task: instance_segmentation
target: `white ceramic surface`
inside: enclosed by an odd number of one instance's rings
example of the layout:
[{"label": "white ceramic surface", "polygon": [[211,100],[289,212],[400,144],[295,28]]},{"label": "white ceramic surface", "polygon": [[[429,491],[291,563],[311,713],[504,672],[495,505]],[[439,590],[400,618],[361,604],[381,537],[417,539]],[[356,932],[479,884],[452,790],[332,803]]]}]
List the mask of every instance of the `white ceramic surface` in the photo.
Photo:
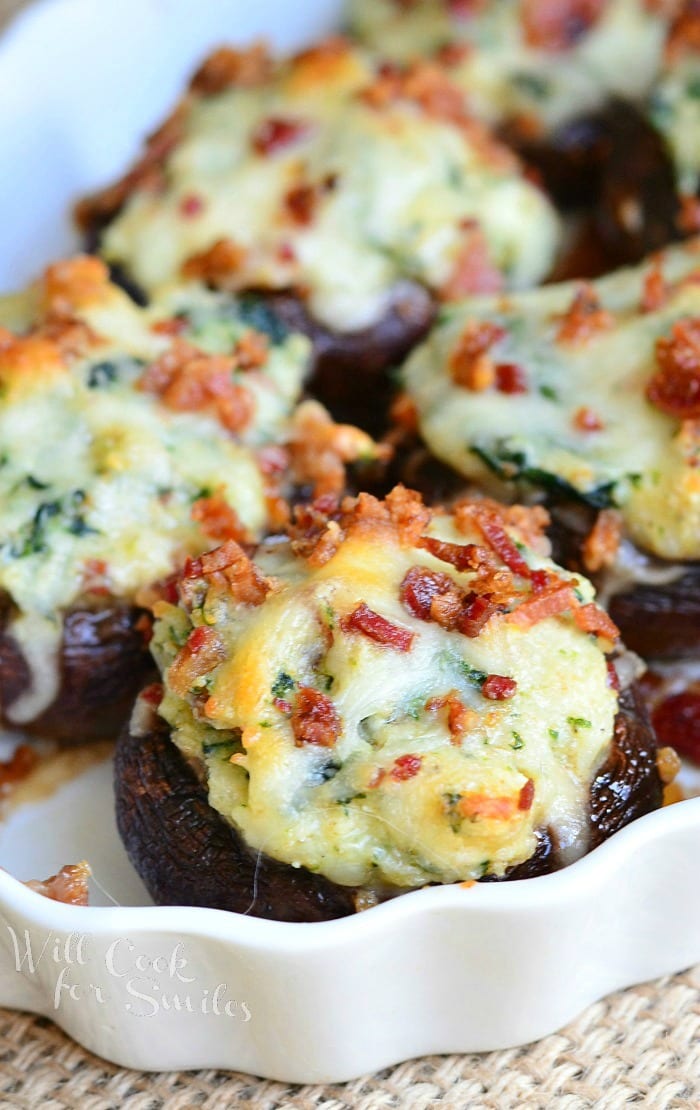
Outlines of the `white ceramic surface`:
[{"label": "white ceramic surface", "polygon": [[[604,993],[700,962],[700,798],[643,818],[565,872],[521,883],[418,891],[351,919],[317,925],[286,925],[218,911],[153,907],[124,855],[113,824],[110,764],[101,764],[63,787],[49,799],[17,810],[0,827],[0,917],[0,1004],[48,1014],[81,1044],[116,1063],[143,1069],[226,1067],[296,1082],[340,1081],[415,1055],[499,1048],[532,1040],[555,1030]],[[0,213],[0,287],[12,289],[73,244],[66,212],[70,199],[116,174],[133,155],[142,134],[158,120],[201,55],[216,42],[268,31],[279,45],[289,46],[331,26],[339,5],[331,0],[259,0],[254,6],[229,0],[120,0],[44,0],[12,26],[0,47]],[[90,909],[54,904],[24,887],[16,878],[43,877],[84,856],[91,861],[96,881]]]}]

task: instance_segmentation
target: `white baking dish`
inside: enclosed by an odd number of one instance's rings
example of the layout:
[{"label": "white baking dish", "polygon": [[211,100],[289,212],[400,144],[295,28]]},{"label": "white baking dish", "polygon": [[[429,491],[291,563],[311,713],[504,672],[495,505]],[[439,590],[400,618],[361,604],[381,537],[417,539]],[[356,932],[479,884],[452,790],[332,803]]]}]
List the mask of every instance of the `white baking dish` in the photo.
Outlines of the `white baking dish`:
[{"label": "white baking dish", "polygon": [[[340,1081],[414,1055],[492,1049],[523,1043],[551,1033],[604,993],[700,962],[700,798],[643,818],[563,873],[509,884],[425,889],[348,919],[317,925],[288,925],[203,909],[154,908],[124,855],[114,827],[110,764],[104,761],[61,787],[52,797],[15,809],[0,829],[0,957],[0,1004],[49,1015],[82,1045],[116,1063],[142,1069],[225,1067],[295,1082]],[[265,31],[283,47],[330,27],[340,6],[331,0],[261,0],[254,6],[229,0],[128,0],[99,6],[92,0],[44,0],[14,25],[0,46],[0,134],[4,171],[0,178],[0,287],[11,289],[36,273],[42,264],[75,245],[65,213],[71,198],[116,174],[177,94],[186,74],[211,45]],[[42,877],[87,856],[97,879],[90,909],[54,904],[23,886],[16,878]]]}]

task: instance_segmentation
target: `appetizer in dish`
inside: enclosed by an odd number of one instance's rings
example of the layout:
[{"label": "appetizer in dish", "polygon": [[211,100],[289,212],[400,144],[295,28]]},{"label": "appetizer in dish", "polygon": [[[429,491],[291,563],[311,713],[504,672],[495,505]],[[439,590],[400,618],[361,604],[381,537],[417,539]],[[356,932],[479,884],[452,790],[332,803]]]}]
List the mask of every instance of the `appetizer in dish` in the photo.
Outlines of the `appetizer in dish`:
[{"label": "appetizer in dish", "polygon": [[356,396],[363,372],[375,372],[404,354],[431,322],[434,299],[533,284],[550,270],[558,239],[558,219],[543,193],[522,175],[517,159],[464,110],[462,96],[438,66],[421,62],[404,68],[385,64],[335,38],[286,61],[274,62],[260,46],[243,52],[222,48],[205,61],[173,115],[151,139],[141,160],[120,182],[78,206],[78,219],[107,259],[148,295],[173,278],[197,278],[218,288],[268,290],[278,313],[314,338],[319,362],[315,388],[321,399],[343,404],[343,389]]},{"label": "appetizer in dish", "polygon": [[555,869],[578,858],[622,825],[661,803],[654,741],[632,687],[627,657],[611,660],[618,633],[585,578],[563,571],[548,559],[544,510],[466,499],[449,512],[428,509],[417,494],[398,486],[382,502],[364,493],[336,508],[318,503],[299,510],[289,541],[263,545],[252,559],[233,541],[184,566],[176,596],[158,602],[152,647],[163,682],[144,691],[117,749],[116,782],[118,826],[132,861],[158,903],[206,905],[287,920],[334,918],[424,884],[523,877]]},{"label": "appetizer in dish", "polygon": [[622,271],[592,284],[563,284],[509,297],[474,300],[445,309],[439,326],[407,362],[402,377],[423,438],[435,455],[462,475],[507,497],[539,490],[556,514],[558,541],[591,573],[606,572],[602,584],[626,643],[647,657],[698,653],[700,637],[700,240],[662,253],[637,269]]},{"label": "appetizer in dish", "polygon": [[150,663],[146,644],[151,625],[139,601],[142,590],[172,571],[187,554],[196,555],[230,537],[245,543],[284,523],[288,509],[281,496],[295,483],[324,493],[343,491],[342,460],[373,451],[372,441],[358,430],[335,426],[316,402],[296,406],[308,368],[310,346],[306,337],[256,331],[245,316],[262,319],[254,307],[198,288],[173,291],[163,303],[143,311],[109,281],[105,265],[87,256],[54,265],[33,289],[0,305],[0,375],[0,701],[3,722],[73,741],[117,732]]},{"label": "appetizer in dish", "polygon": [[550,187],[565,199],[585,199],[594,189],[593,173],[605,155],[604,144],[608,116],[627,126],[635,115],[621,100],[637,101],[647,93],[660,68],[670,6],[645,0],[386,0],[350,0],[348,18],[350,29],[368,44],[403,62],[427,54],[444,66],[477,118],[502,128],[507,138],[540,166]]}]

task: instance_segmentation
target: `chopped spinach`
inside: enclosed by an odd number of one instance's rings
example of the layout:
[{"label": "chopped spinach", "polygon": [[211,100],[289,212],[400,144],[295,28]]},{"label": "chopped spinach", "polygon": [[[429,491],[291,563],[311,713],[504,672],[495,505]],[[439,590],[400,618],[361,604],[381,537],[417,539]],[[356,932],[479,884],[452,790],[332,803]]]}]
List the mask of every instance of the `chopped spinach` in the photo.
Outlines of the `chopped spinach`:
[{"label": "chopped spinach", "polygon": [[546,490],[556,499],[577,501],[598,509],[614,507],[616,503],[614,493],[617,482],[613,480],[584,491],[578,489],[560,476],[529,464],[524,452],[510,449],[501,441],[489,447],[477,444],[469,444],[469,450],[476,456],[495,474],[503,481],[521,481]]}]

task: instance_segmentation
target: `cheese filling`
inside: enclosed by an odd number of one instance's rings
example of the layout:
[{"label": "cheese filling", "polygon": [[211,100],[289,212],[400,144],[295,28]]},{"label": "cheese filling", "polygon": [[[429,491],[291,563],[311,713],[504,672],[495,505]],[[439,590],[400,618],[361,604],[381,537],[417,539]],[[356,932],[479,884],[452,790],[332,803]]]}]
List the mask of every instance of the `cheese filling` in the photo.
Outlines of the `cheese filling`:
[{"label": "cheese filling", "polygon": [[464,114],[459,94],[435,66],[401,75],[383,74],[377,62],[337,40],[264,72],[257,82],[237,83],[208,95],[192,91],[176,114],[176,140],[160,165],[158,183],[133,188],[123,209],[104,233],[101,250],[108,260],[121,263],[144,289],[152,292],[184,271],[233,288],[302,289],[315,318],[338,331],[354,331],[377,323],[387,311],[398,283],[411,278],[440,293],[456,285],[484,289],[530,285],[549,271],[560,235],[557,217],[541,191],[524,179],[513,157]]},{"label": "cheese filling", "polygon": [[[595,605],[589,581],[561,573],[543,553],[542,538],[518,531],[509,513],[529,514],[482,501],[476,511],[459,506],[454,516],[424,511],[417,496],[398,489],[383,506],[366,495],[322,527],[303,555],[281,545],[258,551],[255,575],[240,549],[220,552],[213,573],[181,580],[181,605],[159,603],[153,646],[165,683],[160,709],[181,752],[205,767],[210,803],[235,827],[249,847],[296,867],[305,867],[344,885],[409,887],[503,874],[536,851],[539,830],[549,829],[565,862],[586,851],[589,783],[609,750],[618,697],[609,684],[605,655],[611,644],[589,633],[600,617],[600,634],[615,634]],[[544,598],[541,590],[566,594],[564,607]],[[482,525],[517,572],[494,552]]]},{"label": "cheese filling", "polygon": [[700,253],[694,240],[637,268],[620,272],[588,286],[565,284],[502,299],[474,299],[445,310],[428,340],[409,359],[402,372],[404,385],[416,406],[421,434],[434,454],[469,479],[511,481],[577,498],[597,508],[617,506],[630,539],[643,550],[668,561],[700,559],[700,440],[698,432],[700,361],[692,338],[700,315]]}]

